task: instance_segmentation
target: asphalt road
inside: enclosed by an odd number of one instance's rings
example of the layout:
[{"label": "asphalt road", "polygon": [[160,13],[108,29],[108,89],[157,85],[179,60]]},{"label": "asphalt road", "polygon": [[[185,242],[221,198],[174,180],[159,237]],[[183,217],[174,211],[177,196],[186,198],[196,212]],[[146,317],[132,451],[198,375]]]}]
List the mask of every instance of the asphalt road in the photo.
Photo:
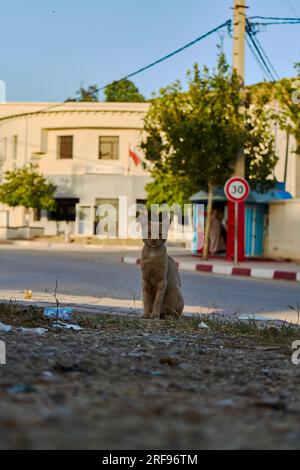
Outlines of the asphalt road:
[{"label": "asphalt road", "polygon": [[[52,289],[58,277],[59,283],[59,291],[63,294],[130,299],[140,296],[140,271],[138,266],[119,263],[123,253],[114,251],[110,252],[90,252],[45,250],[9,249],[1,247],[0,252],[0,295],[2,289],[7,289],[44,291],[46,287]],[[187,305],[211,308],[215,307],[220,309],[250,314],[264,313],[276,318],[296,318],[296,314],[292,312],[288,305],[300,305],[300,283],[281,281],[271,281],[188,272],[181,271],[184,297]]]}]

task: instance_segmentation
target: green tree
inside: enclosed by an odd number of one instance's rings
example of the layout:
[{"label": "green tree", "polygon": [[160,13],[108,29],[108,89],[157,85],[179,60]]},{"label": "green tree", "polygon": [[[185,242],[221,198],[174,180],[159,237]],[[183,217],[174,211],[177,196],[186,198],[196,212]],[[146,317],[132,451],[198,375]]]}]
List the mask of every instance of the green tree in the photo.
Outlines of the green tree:
[{"label": "green tree", "polygon": [[37,170],[37,166],[33,164],[29,164],[6,172],[4,176],[5,178],[4,182],[0,185],[0,202],[11,207],[23,206],[26,210],[27,234],[27,238],[29,238],[30,211],[33,209],[37,209],[54,210],[56,205],[53,195],[56,189],[55,185],[45,179]]},{"label": "green tree", "polygon": [[145,100],[144,96],[140,93],[138,88],[131,80],[125,79],[126,80],[116,81],[107,86],[104,91],[105,99],[106,102],[144,102]]},{"label": "green tree", "polygon": [[223,186],[228,178],[233,174],[238,150],[245,147],[246,173],[252,184],[265,183],[267,179],[272,179],[271,175],[278,158],[274,155],[273,139],[267,112],[262,98],[254,106],[236,73],[232,71],[226,61],[225,55],[221,51],[216,69],[211,72],[206,68],[201,73],[196,63],[193,71],[188,73],[188,90],[184,91],[179,81],[161,90],[159,96],[154,99],[145,121],[145,128],[147,138],[142,145],[153,180],[147,187],[150,203],[168,202],[167,197],[173,202],[187,202],[192,193],[204,189],[208,191],[208,204],[204,256],[208,257],[208,243],[214,188]]},{"label": "green tree", "polygon": [[284,79],[276,84],[275,96],[280,105],[282,112],[277,116],[280,122],[281,127],[285,129],[295,137],[296,141],[296,153],[300,156],[300,63],[296,63],[295,67],[298,76],[294,79]]},{"label": "green tree", "polygon": [[99,96],[98,87],[95,83],[94,85],[91,85],[86,88],[85,89],[82,85],[76,93],[76,97],[74,98],[69,98],[65,101],[70,102],[98,102],[99,100]]}]

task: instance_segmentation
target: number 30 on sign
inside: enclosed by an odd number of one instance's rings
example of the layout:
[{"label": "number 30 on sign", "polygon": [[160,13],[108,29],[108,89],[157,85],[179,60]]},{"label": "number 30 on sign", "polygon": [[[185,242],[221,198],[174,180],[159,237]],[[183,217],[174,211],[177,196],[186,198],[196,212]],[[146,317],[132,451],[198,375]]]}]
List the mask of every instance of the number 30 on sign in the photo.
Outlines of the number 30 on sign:
[{"label": "number 30 on sign", "polygon": [[231,201],[237,203],[245,201],[248,197],[250,192],[250,188],[248,183],[244,178],[238,177],[234,177],[230,179],[229,179],[225,185],[224,190],[226,197]]}]

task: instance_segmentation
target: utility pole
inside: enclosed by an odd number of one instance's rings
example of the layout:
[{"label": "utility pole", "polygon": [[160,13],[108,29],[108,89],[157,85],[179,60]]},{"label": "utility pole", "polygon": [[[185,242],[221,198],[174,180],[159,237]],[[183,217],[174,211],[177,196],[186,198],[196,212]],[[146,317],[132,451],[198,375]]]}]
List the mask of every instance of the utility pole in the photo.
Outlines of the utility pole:
[{"label": "utility pole", "polygon": [[[234,259],[235,264],[244,261],[245,257],[245,202],[234,203],[229,198],[228,203],[227,244],[227,256],[229,260]],[[234,3],[233,28],[233,67],[244,84],[245,78],[245,47],[246,25],[246,8],[245,0],[235,0]],[[244,149],[242,148],[238,151],[234,173],[236,177],[245,178],[245,158]]]},{"label": "utility pole", "polygon": [[[246,24],[246,8],[245,0],[234,0],[233,31],[233,67],[244,82],[245,78],[245,46]],[[236,176],[244,177],[245,173],[245,164],[244,151],[242,148],[238,153],[236,166],[235,171]]]}]

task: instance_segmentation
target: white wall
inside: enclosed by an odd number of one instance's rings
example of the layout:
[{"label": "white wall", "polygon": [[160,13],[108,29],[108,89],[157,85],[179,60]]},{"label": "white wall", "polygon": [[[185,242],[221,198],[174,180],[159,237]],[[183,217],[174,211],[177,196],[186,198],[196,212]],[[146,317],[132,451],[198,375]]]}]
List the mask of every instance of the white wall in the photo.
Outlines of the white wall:
[{"label": "white wall", "polygon": [[[53,108],[54,103],[0,103],[0,180],[6,170],[10,170],[15,166],[21,166],[29,162],[37,163],[42,174],[55,183],[57,187],[56,197],[75,197],[80,199],[80,203],[94,204],[97,198],[109,198],[116,199],[121,195],[127,195],[129,204],[135,203],[136,199],[146,199],[144,187],[150,178],[141,165],[136,166],[129,154],[129,147],[134,148],[141,157],[143,155],[139,147],[142,138],[144,118],[149,108],[148,103],[69,103]],[[119,160],[99,160],[99,136],[119,136]],[[73,135],[73,158],[69,160],[57,159],[57,137],[63,135]],[[13,228],[25,226],[24,212],[23,208],[9,209],[9,226]],[[53,222],[43,219],[38,222],[31,221],[31,226],[44,227],[46,234],[55,234],[63,229]],[[14,159],[13,144],[15,134],[18,138],[17,157]],[[35,115],[34,111],[49,108],[48,112]],[[25,117],[23,113],[33,113]]]},{"label": "white wall", "polygon": [[286,201],[274,202],[270,204],[269,220],[268,249],[268,256],[276,258],[289,258],[297,260],[300,260],[300,199],[295,199]]}]

